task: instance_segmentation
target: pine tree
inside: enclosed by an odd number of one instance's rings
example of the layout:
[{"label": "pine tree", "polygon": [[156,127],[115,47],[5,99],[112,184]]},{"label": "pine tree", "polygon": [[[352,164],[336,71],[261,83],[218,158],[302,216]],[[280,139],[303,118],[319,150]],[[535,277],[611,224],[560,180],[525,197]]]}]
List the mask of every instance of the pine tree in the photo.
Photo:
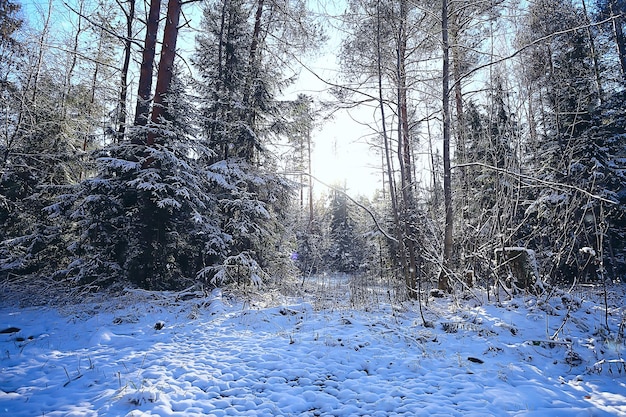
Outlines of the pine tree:
[{"label": "pine tree", "polygon": [[3,41],[1,47],[4,60],[0,64],[3,72],[0,87],[4,121],[2,133],[0,196],[3,203],[0,207],[0,218],[2,229],[3,270],[26,275],[38,270],[43,275],[53,273],[64,261],[64,242],[62,238],[62,226],[47,217],[44,208],[53,203],[59,194],[64,193],[67,186],[78,182],[87,168],[83,151],[97,129],[93,124],[92,111],[101,104],[92,95],[92,85],[85,80],[74,76],[72,66],[77,64],[63,51],[49,50],[47,45],[51,12],[49,8],[44,26],[40,32],[28,37],[19,32],[19,21],[3,14]]},{"label": "pine tree", "polygon": [[[273,96],[281,84],[282,75],[279,66],[269,64],[282,52],[263,42],[263,33],[280,33],[290,27],[293,15],[285,21],[278,17],[293,12],[291,2],[286,2],[281,9],[269,14],[269,6],[262,1],[252,3],[241,0],[228,1],[216,0],[204,8],[202,31],[198,36],[194,64],[198,70],[197,88],[200,94],[201,113],[200,124],[206,145],[215,153],[207,162],[208,169],[214,173],[212,192],[219,199],[220,227],[231,237],[222,260],[205,268],[203,274],[213,281],[258,282],[274,269],[284,270],[284,265],[276,265],[276,259],[289,260],[284,254],[286,241],[279,236],[286,231],[284,222],[292,188],[287,181],[269,171],[276,166],[275,158],[264,150],[272,134],[285,133],[279,127],[285,117],[280,114],[281,107]],[[301,34],[293,38],[295,42],[303,32],[293,32]]]}]

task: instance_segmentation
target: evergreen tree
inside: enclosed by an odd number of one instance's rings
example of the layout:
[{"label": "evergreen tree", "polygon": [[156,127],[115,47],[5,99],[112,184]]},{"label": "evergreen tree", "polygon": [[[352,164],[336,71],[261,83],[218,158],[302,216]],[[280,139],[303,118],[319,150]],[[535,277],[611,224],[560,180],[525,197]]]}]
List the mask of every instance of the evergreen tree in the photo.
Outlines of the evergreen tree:
[{"label": "evergreen tree", "polygon": [[[597,255],[590,259],[589,254],[584,251],[577,254],[578,271],[583,278],[596,278],[598,272],[606,272],[613,280],[623,276],[626,271],[626,194],[626,180],[622,174],[626,166],[624,158],[626,151],[624,140],[626,136],[626,92],[620,91],[609,96],[602,105],[592,109],[589,129],[581,133],[574,155],[574,160],[570,166],[570,175],[579,187],[600,198],[579,197],[582,204],[578,211],[583,220],[575,230],[579,235],[578,249],[585,247],[593,248]],[[600,263],[601,271],[596,269],[596,264]]]},{"label": "evergreen tree", "polygon": [[332,271],[336,271],[344,273],[355,273],[361,269],[365,256],[365,243],[362,235],[358,229],[357,224],[353,218],[353,214],[345,194],[345,190],[334,189],[331,194],[330,199],[330,206],[329,213],[330,217],[329,230],[329,246],[327,256],[329,267]]},{"label": "evergreen tree", "polygon": [[17,8],[6,7],[8,3],[2,3],[3,33],[1,49],[0,98],[3,109],[2,118],[3,122],[0,165],[2,172],[0,180],[0,214],[3,261],[2,269],[17,274],[28,274],[38,270],[43,274],[55,270],[63,261],[62,227],[47,217],[43,209],[54,201],[67,185],[78,182],[86,169],[83,151],[96,130],[88,110],[98,108],[99,102],[92,96],[92,87],[83,80],[67,76],[66,68],[58,63],[67,60],[67,53],[47,50],[49,18],[41,32],[29,37],[19,31],[19,21],[6,11],[17,12]]},{"label": "evergreen tree", "polygon": [[[270,13],[263,1],[252,4],[244,0],[225,1],[216,0],[204,8],[202,31],[198,36],[194,62],[199,74],[197,85],[200,94],[201,112],[200,124],[206,145],[215,153],[206,163],[214,174],[212,191],[219,200],[220,226],[230,238],[224,258],[219,262],[204,269],[203,274],[218,282],[222,280],[239,281],[243,278],[256,282],[273,269],[284,270],[284,265],[276,265],[276,259],[287,260],[285,240],[280,237],[286,230],[284,223],[290,198],[291,186],[279,176],[269,171],[277,164],[273,156],[264,150],[273,134],[284,133],[280,121],[286,117],[279,115],[280,107],[273,94],[282,85],[280,67],[272,64],[272,59],[282,52],[265,43],[263,33],[273,33],[277,35],[290,27],[294,15],[285,20],[281,18],[294,11],[292,2],[285,2],[281,8]],[[294,40],[307,33],[304,23]],[[294,48],[303,47],[294,42]],[[300,16],[306,9],[300,9]]]},{"label": "evergreen tree", "polygon": [[[195,281],[196,275],[203,265],[222,254],[228,238],[219,228],[217,221],[212,215],[217,205],[216,197],[207,192],[209,185],[209,172],[197,163],[212,153],[197,140],[193,130],[194,111],[184,93],[185,89],[179,78],[174,80],[165,102],[166,107],[158,138],[153,146],[143,148],[143,158],[137,158],[137,147],[131,141],[110,145],[95,154],[98,165],[98,175],[82,182],[50,209],[53,214],[64,217],[72,226],[68,235],[80,237],[68,248],[73,260],[63,273],[80,284],[110,285],[115,282],[127,282],[144,288],[157,289],[180,288]],[[145,167],[146,160],[150,160],[150,167]]]},{"label": "evergreen tree", "polygon": [[[197,36],[194,63],[198,69],[200,79],[198,84],[203,100],[203,126],[208,144],[216,153],[216,160],[238,157],[251,162],[255,152],[261,148],[259,128],[250,117],[251,113],[258,115],[262,111],[268,111],[272,105],[272,98],[269,89],[254,95],[253,101],[248,94],[249,83],[253,83],[260,89],[264,88],[266,77],[271,77],[272,71],[265,72],[255,66],[261,63],[248,59],[252,43],[252,32],[250,26],[251,10],[245,0],[216,0],[204,8],[203,21],[204,32]],[[258,78],[251,80],[251,74],[258,74]]]}]

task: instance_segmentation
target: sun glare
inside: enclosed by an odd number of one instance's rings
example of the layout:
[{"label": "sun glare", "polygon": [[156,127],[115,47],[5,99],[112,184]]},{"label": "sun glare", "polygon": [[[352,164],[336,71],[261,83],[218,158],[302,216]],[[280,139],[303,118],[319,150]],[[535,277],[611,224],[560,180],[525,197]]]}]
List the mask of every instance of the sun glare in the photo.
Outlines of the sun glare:
[{"label": "sun glare", "polygon": [[[371,196],[376,189],[380,187],[379,178],[373,167],[377,158],[367,145],[358,141],[352,141],[346,136],[340,139],[336,136],[325,136],[321,135],[315,138],[315,145],[312,157],[312,170],[315,177],[329,185],[346,189],[352,195],[362,195]],[[317,188],[318,193],[327,191],[323,185],[319,184]]]}]

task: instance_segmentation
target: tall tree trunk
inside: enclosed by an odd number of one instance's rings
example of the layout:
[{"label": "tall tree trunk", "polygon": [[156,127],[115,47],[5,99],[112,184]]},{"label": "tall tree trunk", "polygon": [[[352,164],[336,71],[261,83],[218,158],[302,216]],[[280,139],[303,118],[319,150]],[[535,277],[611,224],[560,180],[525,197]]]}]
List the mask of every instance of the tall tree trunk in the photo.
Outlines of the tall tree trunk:
[{"label": "tall tree trunk", "polygon": [[146,33],[140,69],[140,74],[134,124],[137,126],[144,126],[147,124],[150,111],[150,98],[152,86],[152,80],[154,63],[156,51],[157,36],[160,12],[161,0],[151,0],[146,28]]},{"label": "tall tree trunk", "polygon": [[[450,47],[450,51],[452,55],[452,68],[454,97],[456,113],[456,127],[455,132],[456,148],[455,158],[458,164],[462,164],[467,162],[467,139],[462,88],[462,53],[460,50],[460,34],[464,28],[462,13],[458,13],[451,4],[450,16],[451,20],[449,23],[449,36],[452,43]],[[467,224],[466,217],[468,212],[462,208],[469,206],[469,202],[471,198],[468,194],[470,189],[469,182],[469,178],[465,167],[459,167],[457,173],[458,177],[458,186],[455,203],[457,207],[461,207],[460,216],[462,220],[457,234],[458,238],[457,244],[464,253],[473,252],[471,239],[469,239],[470,233],[465,229]]]},{"label": "tall tree trunk", "polygon": [[303,140],[305,140],[301,137],[297,139],[299,140],[298,144],[297,142],[299,155],[297,160],[298,164],[297,169],[301,170],[299,177],[299,186],[300,208],[300,212],[302,212],[304,208],[304,173],[301,171],[304,169],[303,165],[304,157],[304,145]]},{"label": "tall tree trunk", "polygon": [[626,83],[626,42],[623,31],[622,26],[623,21],[622,16],[618,11],[616,14],[616,10],[618,7],[616,0],[610,0],[610,9],[611,17],[613,17],[612,24],[618,53],[619,61],[621,66],[623,79]]},{"label": "tall tree trunk", "polygon": [[49,29],[51,16],[52,12],[52,0],[48,0],[48,9],[44,24],[41,33],[39,40],[39,49],[37,58],[35,66],[35,73],[31,76],[29,75],[30,80],[32,80],[32,101],[34,105],[38,91],[38,87],[39,77],[41,72],[41,68],[43,64],[44,46],[48,33]]},{"label": "tall tree trunk", "polygon": [[[224,78],[225,54],[225,42],[227,31],[227,27],[230,21],[227,17],[230,9],[229,0],[222,0],[218,38],[218,54],[217,67],[216,88],[214,89],[212,99],[215,104],[221,101],[220,97],[225,91]],[[226,116],[224,113],[223,106],[213,107],[207,119],[218,120],[224,120]],[[225,142],[214,144],[215,148],[219,147],[219,158],[227,159],[228,146]],[[207,133],[209,139],[215,138],[218,129],[216,123],[211,123]]]},{"label": "tall tree trunk", "polygon": [[118,106],[119,110],[118,117],[118,125],[117,138],[119,142],[124,138],[127,118],[127,104],[128,82],[128,76],[130,61],[132,50],[132,38],[133,34],[132,29],[132,24],[134,20],[135,6],[135,0],[129,0],[129,11],[123,10],[126,18],[126,36],[124,44],[124,57],[120,77],[120,92]]},{"label": "tall tree trunk", "polygon": [[[165,26],[163,36],[163,44],[159,63],[151,121],[156,126],[161,125],[161,117],[165,116],[166,96],[169,91],[174,71],[174,64],[176,53],[176,46],[179,27],[178,29],[182,4],[181,0],[169,0]],[[154,146],[157,134],[153,129],[148,135],[146,146]]]},{"label": "tall tree trunk", "polygon": [[[461,18],[458,13],[452,10],[452,17],[453,21],[452,26],[449,30],[449,34],[452,41],[452,47],[450,47],[452,54],[452,69],[454,85],[454,92],[456,112],[456,160],[461,163],[466,162],[466,143],[464,109],[462,88],[461,83],[462,79],[461,68],[461,53],[459,49],[459,33],[461,30]],[[460,193],[459,197],[461,207],[466,206],[468,197],[467,192],[469,188],[467,181],[468,180],[465,168],[460,168],[459,172],[460,176]]]},{"label": "tall tree trunk", "polygon": [[84,2],[80,0],[79,5],[79,11],[77,14],[77,26],[74,34],[72,48],[70,54],[71,56],[69,65],[64,82],[64,86],[63,97],[60,104],[61,106],[61,114],[64,120],[66,118],[67,106],[67,101],[72,89],[72,80],[74,73],[76,67],[80,37],[83,30],[82,25],[82,21]]},{"label": "tall tree trunk", "polygon": [[595,42],[591,29],[591,24],[587,10],[586,1],[582,0],[582,4],[586,27],[586,31],[589,43],[591,56],[592,58],[595,78],[596,88],[598,96],[597,99],[601,102],[603,99],[603,89],[600,74],[600,70]]},{"label": "tall tree trunk", "polygon": [[[264,0],[258,0],[255,16],[255,22],[249,52],[247,71],[243,101],[244,105],[245,117],[250,129],[254,131],[256,123],[256,105],[254,97],[255,80],[257,76],[258,52],[259,41],[261,36],[261,27],[264,4]],[[254,145],[253,141],[245,144],[246,149],[243,154],[247,160],[252,160],[254,153]]]},{"label": "tall tree trunk", "polygon": [[397,69],[398,85],[397,89],[398,101],[398,128],[399,132],[398,139],[398,153],[400,162],[401,174],[401,185],[403,190],[412,186],[411,151],[409,129],[407,94],[406,65],[405,58],[406,60],[407,36],[406,31],[407,9],[406,0],[400,0],[400,19],[397,42]]},{"label": "tall tree trunk", "polygon": [[452,204],[451,181],[450,150],[450,120],[449,91],[449,55],[448,26],[448,0],[443,0],[442,5],[442,37],[443,59],[442,90],[443,124],[443,154],[444,176],[443,180],[445,215],[445,220],[443,256],[443,262],[438,281],[438,287],[442,290],[449,290],[450,286],[448,278],[448,273],[450,266],[453,242],[453,217]]},{"label": "tall tree trunk", "polygon": [[408,267],[405,271],[405,282],[410,299],[418,299],[417,286],[417,277],[418,271],[415,236],[417,231],[411,219],[415,214],[416,209],[414,200],[412,170],[410,134],[409,130],[406,67],[407,41],[407,33],[406,28],[408,16],[407,0],[400,0],[400,23],[398,34],[397,59],[398,95],[399,118],[398,122],[399,136],[398,150],[401,170],[401,187],[403,203],[402,222],[402,228],[404,232],[404,242],[405,252],[400,255],[408,257]]},{"label": "tall tree trunk", "polygon": [[385,162],[387,167],[386,172],[388,179],[392,212],[394,224],[395,242],[390,242],[391,246],[396,248],[399,254],[400,264],[402,272],[405,277],[408,270],[408,263],[405,255],[404,240],[404,232],[400,221],[399,204],[395,179],[393,171],[390,140],[387,129],[383,83],[382,52],[382,43],[381,38],[382,26],[380,6],[380,0],[377,2],[377,28],[376,32],[377,50],[377,69],[378,91],[378,102],[381,120]]},{"label": "tall tree trunk", "polygon": [[248,67],[252,68],[256,61],[257,57],[257,53],[261,32],[261,28],[262,16],[264,4],[264,0],[258,0],[257,9],[255,15],[255,23],[250,47]]},{"label": "tall tree trunk", "polygon": [[452,54],[452,59],[455,103],[456,107],[457,125],[458,125],[456,138],[457,142],[457,156],[458,160],[465,162],[466,152],[464,114],[461,81],[461,53],[459,50],[459,33],[461,30],[461,18],[458,13],[452,10],[452,24],[449,33],[453,46],[450,47]]},{"label": "tall tree trunk", "polygon": [[312,168],[312,154],[311,131],[311,127],[307,126],[306,138],[307,142],[307,160],[308,182],[308,195],[309,215],[309,219],[308,226],[310,232],[314,217],[313,196],[313,191]]}]

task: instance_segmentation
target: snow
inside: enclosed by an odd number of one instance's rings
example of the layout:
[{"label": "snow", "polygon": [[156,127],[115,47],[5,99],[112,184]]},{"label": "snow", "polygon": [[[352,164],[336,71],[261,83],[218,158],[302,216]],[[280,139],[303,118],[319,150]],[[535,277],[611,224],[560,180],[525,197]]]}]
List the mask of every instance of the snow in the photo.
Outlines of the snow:
[{"label": "snow", "polygon": [[594,249],[590,247],[584,247],[578,250],[580,251],[578,252],[590,255],[591,257],[595,257],[596,255],[596,253]]},{"label": "snow", "polygon": [[615,287],[609,312],[610,334],[604,328],[604,309],[596,300],[584,299],[592,289],[577,295],[566,294],[546,300],[523,296],[498,303],[475,299],[430,299],[423,312],[435,327],[423,327],[416,304],[369,303],[368,308],[355,308],[339,300],[330,308],[320,308],[319,297],[254,296],[244,300],[218,290],[200,297],[134,291],[115,299],[86,301],[80,306],[18,308],[5,305],[0,308],[0,330],[14,331],[0,334],[0,416],[224,416],[228,415],[285,416],[598,416],[626,415],[626,368],[623,361],[624,341],[617,338],[619,326],[626,318],[622,287]]}]

